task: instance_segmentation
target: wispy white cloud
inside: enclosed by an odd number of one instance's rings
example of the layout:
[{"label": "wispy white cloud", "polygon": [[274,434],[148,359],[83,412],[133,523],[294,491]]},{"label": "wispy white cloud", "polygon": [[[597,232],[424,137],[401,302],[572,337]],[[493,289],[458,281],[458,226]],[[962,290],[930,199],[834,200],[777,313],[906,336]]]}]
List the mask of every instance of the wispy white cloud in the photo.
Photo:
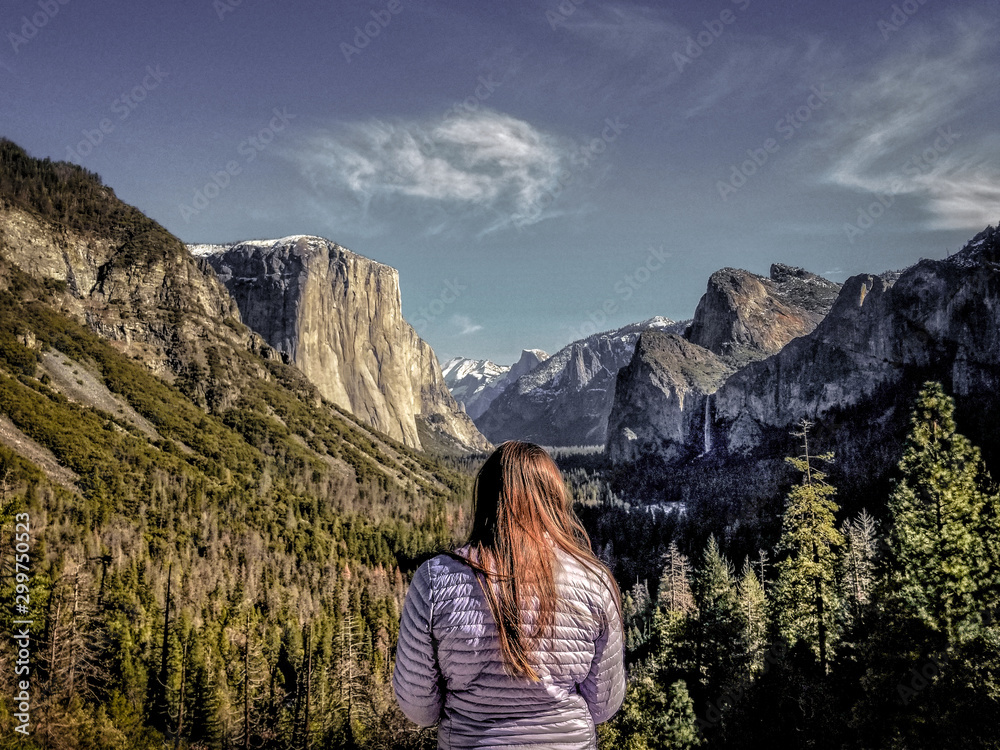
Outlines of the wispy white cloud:
[{"label": "wispy white cloud", "polygon": [[995,24],[970,21],[956,18],[950,28],[936,29],[933,34],[912,27],[912,39],[905,49],[884,59],[835,103],[836,115],[824,119],[815,148],[835,157],[824,178],[830,183],[870,194],[907,195],[917,199],[928,214],[928,229],[973,229],[995,221],[1000,215],[1000,153],[998,136],[981,126],[996,117],[983,109],[984,93],[996,85],[991,50],[996,47]]},{"label": "wispy white cloud", "polygon": [[533,223],[543,218],[537,208],[543,195],[553,190],[570,154],[571,144],[520,119],[487,109],[469,113],[459,112],[424,121],[402,120],[345,124],[334,130],[315,133],[296,149],[292,157],[315,189],[347,192],[367,208],[375,200],[410,199],[455,207],[465,206],[480,210],[492,226]]},{"label": "wispy white cloud", "polygon": [[782,92],[781,87],[774,85],[778,80],[787,81],[789,67],[795,65],[801,74],[808,56],[797,45],[774,40],[746,39],[741,37],[729,41],[726,51],[710,66],[705,67],[706,73],[684,91],[679,100],[679,108],[685,119],[689,119],[711,112],[721,105],[726,105],[729,110],[747,108],[759,109],[763,106],[770,106],[770,102],[765,102],[765,92]]},{"label": "wispy white cloud", "polygon": [[483,329],[482,325],[474,323],[469,316],[458,314],[451,316],[451,322],[459,331],[459,335],[468,335],[479,331]]},{"label": "wispy white cloud", "polygon": [[661,59],[664,66],[671,62],[671,53],[681,49],[690,32],[685,27],[669,20],[661,10],[622,3],[605,3],[605,4],[577,7],[574,13],[563,18],[559,25],[569,33],[581,38],[601,50],[620,56],[647,62],[651,59]]},{"label": "wispy white cloud", "polygon": [[[790,77],[809,77],[806,87],[822,79],[825,70],[840,63],[835,52],[817,36],[764,37],[752,32],[742,17],[757,11],[753,3],[738,2],[723,8],[706,6],[701,21],[690,26],[675,22],[672,10],[666,6],[646,7],[625,2],[580,5],[559,23],[559,33],[568,34],[599,52],[593,56],[605,70],[600,89],[611,94],[614,101],[620,102],[624,91],[644,113],[669,97],[672,116],[680,117],[677,127],[688,127],[683,121],[710,112],[730,113],[735,108],[762,109],[779,100]],[[592,90],[602,75],[596,72],[586,80]],[[724,11],[726,23],[719,19]]]}]

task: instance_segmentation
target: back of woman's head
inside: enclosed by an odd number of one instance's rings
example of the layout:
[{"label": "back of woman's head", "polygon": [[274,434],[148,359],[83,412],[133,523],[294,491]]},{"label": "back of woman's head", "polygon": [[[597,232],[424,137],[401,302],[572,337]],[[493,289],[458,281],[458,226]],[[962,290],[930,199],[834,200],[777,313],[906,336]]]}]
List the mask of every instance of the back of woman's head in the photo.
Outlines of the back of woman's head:
[{"label": "back of woman's head", "polygon": [[575,533],[566,526],[575,521],[560,472],[551,457],[538,445],[517,441],[508,441],[499,446],[479,470],[474,487],[474,516],[470,541],[492,550],[504,550],[516,541],[524,542],[526,538],[540,544],[548,533],[558,545],[558,537]]},{"label": "back of woman's head", "polygon": [[[469,540],[470,548],[476,552],[476,568],[486,575],[492,585],[484,584],[484,591],[497,624],[501,653],[511,674],[539,679],[530,661],[532,647],[553,624],[557,601],[554,571],[556,548],[560,549],[577,560],[582,566],[606,579],[618,601],[618,592],[611,576],[592,553],[588,536],[572,509],[571,500],[557,466],[544,449],[531,443],[508,441],[499,446],[481,467],[475,480],[473,525]],[[522,632],[521,613],[530,601],[538,602],[538,615],[532,633]]]}]

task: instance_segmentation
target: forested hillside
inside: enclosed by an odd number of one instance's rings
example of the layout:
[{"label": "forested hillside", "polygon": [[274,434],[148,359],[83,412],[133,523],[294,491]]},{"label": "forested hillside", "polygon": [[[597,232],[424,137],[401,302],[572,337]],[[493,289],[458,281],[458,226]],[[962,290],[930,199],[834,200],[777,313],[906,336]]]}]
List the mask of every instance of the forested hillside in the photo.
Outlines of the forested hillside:
[{"label": "forested hillside", "polygon": [[[19,217],[22,234],[5,231],[0,246],[0,483],[3,505],[0,731],[6,742],[16,737],[13,619],[30,619],[30,741],[16,746],[62,748],[201,747],[418,746],[427,738],[406,725],[391,698],[388,680],[405,583],[420,556],[449,542],[470,491],[467,472],[456,471],[364,427],[323,400],[299,372],[280,363],[234,318],[218,322],[218,330],[161,331],[168,371],[128,342],[96,336],[110,314],[138,315],[137,302],[123,288],[97,306],[85,288],[26,272],[9,258],[25,255],[23,228],[27,220],[44,229],[38,244],[112,244],[116,250],[97,276],[106,279],[122,266],[133,279],[160,263],[168,287],[179,242],[78,167],[34,160],[4,141],[0,174],[0,214]],[[158,295],[147,313],[150,320],[176,318],[180,330],[189,300],[178,282],[174,294]],[[28,576],[15,577],[14,520],[22,521],[30,517]],[[30,596],[27,614],[14,612],[16,594]]]}]

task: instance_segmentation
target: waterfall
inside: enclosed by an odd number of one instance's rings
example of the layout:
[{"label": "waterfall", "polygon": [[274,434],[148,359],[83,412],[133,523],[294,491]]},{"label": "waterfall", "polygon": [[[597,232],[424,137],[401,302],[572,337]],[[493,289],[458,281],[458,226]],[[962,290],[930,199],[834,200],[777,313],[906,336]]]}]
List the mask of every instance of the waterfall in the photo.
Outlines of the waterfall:
[{"label": "waterfall", "polygon": [[711,426],[710,407],[711,395],[707,394],[705,402],[704,425],[704,446],[702,455],[710,453],[712,449],[712,441]]}]

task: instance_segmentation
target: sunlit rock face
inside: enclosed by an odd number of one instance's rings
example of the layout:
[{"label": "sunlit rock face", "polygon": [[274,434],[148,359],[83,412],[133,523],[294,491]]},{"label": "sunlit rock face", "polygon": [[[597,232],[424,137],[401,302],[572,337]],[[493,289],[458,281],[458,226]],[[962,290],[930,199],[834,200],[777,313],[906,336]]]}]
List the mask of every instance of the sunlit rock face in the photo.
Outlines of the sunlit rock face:
[{"label": "sunlit rock face", "polygon": [[697,306],[688,336],[690,341],[706,348],[738,367],[779,352],[790,340],[810,333],[830,310],[840,290],[840,285],[801,269],[774,263],[767,278],[744,270],[728,268],[720,270],[710,277],[707,289]]},{"label": "sunlit rock face", "polygon": [[490,446],[450,394],[434,352],[402,317],[398,270],[354,253],[324,238],[297,235],[277,240],[251,241],[222,246],[191,246],[192,253],[206,258],[238,304],[243,321],[303,372],[324,397],[393,438],[413,447],[421,447],[418,424],[470,450],[484,450]]},{"label": "sunlit rock face", "polygon": [[704,453],[712,449],[710,396],[735,368],[711,351],[674,334],[649,331],[640,335],[631,363],[618,373],[614,404],[609,418],[606,451],[613,463],[633,462],[648,454],[658,454],[668,463],[693,451]]}]

